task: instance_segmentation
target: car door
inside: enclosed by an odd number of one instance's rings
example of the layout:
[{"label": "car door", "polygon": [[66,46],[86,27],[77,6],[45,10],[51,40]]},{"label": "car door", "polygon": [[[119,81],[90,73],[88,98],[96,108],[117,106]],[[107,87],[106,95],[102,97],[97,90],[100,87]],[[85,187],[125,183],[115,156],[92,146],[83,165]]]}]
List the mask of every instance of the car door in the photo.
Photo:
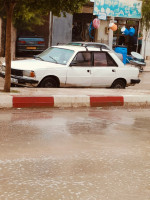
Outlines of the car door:
[{"label": "car door", "polygon": [[117,65],[113,59],[108,53],[109,52],[93,52],[93,62],[94,62],[92,70],[92,81],[91,86],[94,87],[109,87],[111,86],[113,82],[116,78]]},{"label": "car door", "polygon": [[91,72],[92,64],[92,54],[89,52],[85,52],[86,51],[82,52],[78,52],[76,55],[68,68],[67,75],[66,84],[67,86],[82,87],[89,87],[91,86],[92,78]]}]

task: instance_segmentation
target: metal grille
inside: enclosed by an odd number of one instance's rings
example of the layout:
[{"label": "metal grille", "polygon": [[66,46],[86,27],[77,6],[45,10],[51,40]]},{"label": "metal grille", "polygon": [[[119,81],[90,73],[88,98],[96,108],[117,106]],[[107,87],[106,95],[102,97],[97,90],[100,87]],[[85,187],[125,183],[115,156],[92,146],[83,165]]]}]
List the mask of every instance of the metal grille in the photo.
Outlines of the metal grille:
[{"label": "metal grille", "polygon": [[23,76],[23,71],[21,70],[11,69],[11,74],[14,75],[19,76]]}]

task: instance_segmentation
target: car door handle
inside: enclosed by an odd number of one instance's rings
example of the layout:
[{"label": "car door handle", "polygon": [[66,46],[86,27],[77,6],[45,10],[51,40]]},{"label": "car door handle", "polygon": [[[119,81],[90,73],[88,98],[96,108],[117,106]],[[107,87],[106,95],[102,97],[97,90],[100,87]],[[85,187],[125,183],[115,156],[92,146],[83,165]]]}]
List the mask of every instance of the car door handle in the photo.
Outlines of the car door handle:
[{"label": "car door handle", "polygon": [[114,69],[112,69],[112,72],[116,72],[116,70]]},{"label": "car door handle", "polygon": [[91,73],[91,70],[87,70],[87,72]]}]

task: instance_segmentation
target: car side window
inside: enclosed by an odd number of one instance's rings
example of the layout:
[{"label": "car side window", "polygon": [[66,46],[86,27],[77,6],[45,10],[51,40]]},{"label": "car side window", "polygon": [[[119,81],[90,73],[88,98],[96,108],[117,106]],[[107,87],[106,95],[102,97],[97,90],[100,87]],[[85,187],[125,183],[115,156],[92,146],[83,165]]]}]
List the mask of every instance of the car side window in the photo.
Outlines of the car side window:
[{"label": "car side window", "polygon": [[116,64],[110,56],[105,52],[94,52],[94,66],[103,66],[101,67],[106,66],[116,66]]},{"label": "car side window", "polygon": [[107,60],[106,53],[104,52],[94,52],[94,66],[107,66]]},{"label": "car side window", "polygon": [[73,60],[72,62],[74,66],[91,66],[92,65],[91,58],[91,53],[89,52],[81,52],[77,53],[77,54]]},{"label": "car side window", "polygon": [[109,54],[107,54],[107,66],[116,66],[117,68],[117,65],[114,60],[113,60]]}]

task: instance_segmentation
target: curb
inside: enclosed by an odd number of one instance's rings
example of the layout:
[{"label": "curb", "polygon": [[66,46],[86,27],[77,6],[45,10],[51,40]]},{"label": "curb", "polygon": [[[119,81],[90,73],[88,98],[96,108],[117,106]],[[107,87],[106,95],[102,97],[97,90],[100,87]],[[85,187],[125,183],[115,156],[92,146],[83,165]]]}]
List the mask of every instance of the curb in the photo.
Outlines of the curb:
[{"label": "curb", "polygon": [[113,106],[123,106],[124,104],[124,98],[121,96],[85,96],[87,95],[81,96],[65,96],[61,95],[59,96],[41,97],[31,97],[13,96],[12,99],[12,107],[15,108],[20,108],[39,107],[94,107]]},{"label": "curb", "polygon": [[66,108],[73,107],[100,107],[121,106],[146,106],[150,105],[150,95],[134,95],[114,96],[106,96],[86,95],[65,95],[45,96],[21,96],[1,95],[0,98],[0,108],[57,108],[62,107]]},{"label": "curb", "polygon": [[97,95],[64,95],[44,96],[22,96],[4,95],[0,95],[0,108],[57,108],[62,107],[66,108],[75,107],[100,107],[121,106],[149,106],[150,104],[150,95],[146,94],[148,95],[133,95],[115,96],[111,96],[105,95],[107,96]]}]

